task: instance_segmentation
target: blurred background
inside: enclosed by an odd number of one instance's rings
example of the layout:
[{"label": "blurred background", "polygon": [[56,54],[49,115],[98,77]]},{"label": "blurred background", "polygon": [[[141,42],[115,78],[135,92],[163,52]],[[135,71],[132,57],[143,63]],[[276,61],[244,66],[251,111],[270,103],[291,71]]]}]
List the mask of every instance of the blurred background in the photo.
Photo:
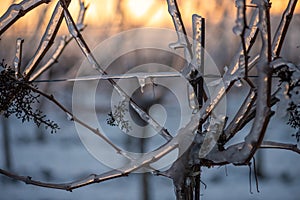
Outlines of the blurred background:
[{"label": "blurred background", "polygon": [[[1,117],[0,130],[0,167],[13,171],[21,175],[28,175],[38,180],[53,182],[68,182],[85,176],[91,173],[100,173],[109,170],[91,155],[81,142],[77,134],[73,122],[68,121],[64,113],[47,101],[42,100],[39,106],[46,113],[49,118],[58,122],[61,129],[55,134],[51,134],[42,127],[38,128],[32,123],[22,123],[13,117],[6,119]],[[203,199],[280,199],[295,200],[299,198],[300,173],[299,169],[300,163],[299,155],[294,153],[276,150],[261,150],[257,155],[257,166],[259,170],[259,186],[260,194],[256,192],[254,179],[249,183],[249,168],[231,166],[209,169],[203,168],[202,180],[207,186],[206,190],[202,184]],[[122,199],[142,200],[171,199],[175,198],[171,181],[165,178],[146,175],[134,174],[126,177],[78,189],[71,193],[67,192],[35,187],[11,180],[0,175],[0,199]],[[86,0],[89,6],[85,18],[86,28],[82,35],[92,50],[101,42],[121,32],[135,28],[152,27],[174,29],[172,20],[168,13],[166,0]],[[188,34],[192,37],[191,18],[192,14],[196,13],[206,18],[206,49],[222,72],[224,66],[228,65],[239,43],[239,38],[233,34],[232,29],[235,23],[236,9],[233,0],[177,0]],[[5,63],[12,65],[15,52],[16,38],[24,38],[23,68],[34,54],[57,1],[40,6],[20,19],[1,36],[0,47],[0,59],[5,59]],[[52,70],[40,78],[70,78],[75,77],[77,70],[85,58],[76,43],[72,41],[65,50],[58,63],[54,65]],[[298,5],[282,51],[283,57],[297,64],[300,62],[300,6]],[[296,143],[295,139],[290,136],[296,131],[285,124],[288,119],[275,116],[268,128],[266,138],[285,142]],[[39,84],[39,88],[55,95],[66,107],[71,108],[72,100],[72,83],[52,83],[48,84]],[[272,0],[271,19],[273,35],[288,1]],[[235,87],[227,97],[229,114],[234,114],[241,99],[247,91]],[[0,17],[10,5],[21,1],[1,0]],[[77,0],[73,0],[69,7],[73,17],[77,17],[79,6]],[[68,34],[64,21],[58,35]],[[242,140],[242,134],[232,142]],[[254,47],[254,52],[259,50],[259,44]],[[242,133],[246,133],[249,127],[245,127]],[[41,65],[47,60],[47,54]],[[129,142],[128,145],[136,145]]]}]

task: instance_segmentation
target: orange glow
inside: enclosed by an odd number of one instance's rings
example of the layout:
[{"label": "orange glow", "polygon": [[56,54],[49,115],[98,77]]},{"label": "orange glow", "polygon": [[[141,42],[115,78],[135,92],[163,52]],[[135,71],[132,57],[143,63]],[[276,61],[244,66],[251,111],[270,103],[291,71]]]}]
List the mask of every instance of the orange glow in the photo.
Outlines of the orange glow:
[{"label": "orange glow", "polygon": [[127,2],[127,6],[129,10],[129,12],[133,14],[136,17],[140,17],[146,14],[147,12],[154,3],[154,1],[152,0],[143,1],[139,0],[128,0]]},{"label": "orange glow", "polygon": [[[173,24],[168,12],[166,0],[85,0],[86,4],[90,4],[85,17],[87,26],[101,28],[105,27],[110,28],[115,28],[120,25],[120,22],[123,23],[123,28],[132,27],[141,27],[145,26],[173,28]],[[206,18],[207,23],[211,23],[216,24],[221,22],[225,18],[232,20],[233,24],[236,14],[234,5],[234,1],[230,0],[223,1],[191,0],[177,0],[186,27],[191,27],[192,24],[191,19],[192,14],[196,13]],[[41,28],[43,31],[47,24],[55,5],[59,1],[53,0],[49,5],[43,4],[22,18],[13,26],[14,30],[22,30],[26,32],[34,31],[41,17],[41,13],[46,12],[46,16],[44,17]],[[271,11],[272,15],[278,15],[282,13],[287,5],[288,1],[273,0]],[[76,19],[79,7],[77,0],[73,0],[70,6],[70,10],[74,18]],[[12,0],[1,0],[0,15],[2,15],[9,6]],[[300,2],[296,9],[295,13],[300,14]],[[63,22],[63,28],[65,31],[65,26]]]}]

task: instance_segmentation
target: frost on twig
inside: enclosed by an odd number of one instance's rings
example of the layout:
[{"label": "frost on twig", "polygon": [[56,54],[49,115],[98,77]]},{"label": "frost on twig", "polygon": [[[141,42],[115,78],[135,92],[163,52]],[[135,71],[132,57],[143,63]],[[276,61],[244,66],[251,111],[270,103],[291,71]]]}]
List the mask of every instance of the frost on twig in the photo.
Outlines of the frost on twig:
[{"label": "frost on twig", "polygon": [[0,18],[0,36],[12,25],[20,18],[33,9],[44,3],[48,3],[52,0],[24,0],[18,4],[12,4],[7,10]]},{"label": "frost on twig", "polygon": [[[63,14],[64,10],[58,1],[49,23],[46,29],[35,54],[28,64],[27,65],[24,74],[25,79],[29,79],[34,70],[35,70],[40,62],[52,45],[60,26],[63,18]],[[70,0],[66,0],[65,5],[68,6],[70,2]]]}]

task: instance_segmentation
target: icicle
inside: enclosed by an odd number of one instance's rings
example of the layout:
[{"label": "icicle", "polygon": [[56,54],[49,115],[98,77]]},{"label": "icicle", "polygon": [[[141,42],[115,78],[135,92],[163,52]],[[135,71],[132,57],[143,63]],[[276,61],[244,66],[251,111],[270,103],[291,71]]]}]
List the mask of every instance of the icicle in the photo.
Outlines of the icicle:
[{"label": "icicle", "polygon": [[187,87],[188,93],[187,92],[188,98],[189,106],[191,109],[195,109],[193,111],[193,113],[197,112],[199,108],[198,101],[196,100],[196,96],[194,90],[189,83],[188,85],[187,83]]},{"label": "icicle", "polygon": [[220,136],[223,132],[223,131],[225,124],[225,118],[227,118],[223,115],[219,115],[217,116],[213,116],[210,121],[209,125],[207,129],[207,132],[202,145],[199,152],[199,158],[204,158],[214,147],[217,143]]},{"label": "icicle", "polygon": [[22,51],[22,45],[24,41],[23,39],[19,38],[18,37],[16,44],[16,50],[15,57],[13,63],[15,70],[15,77],[17,80],[20,76],[20,67],[21,63]]},{"label": "icicle", "polygon": [[235,81],[234,85],[235,83],[235,86],[240,87],[244,86],[243,85],[242,81],[240,79],[236,81]]},{"label": "icicle", "polygon": [[68,113],[66,113],[67,119],[69,121],[74,121],[74,119],[72,115]]},{"label": "icicle", "polygon": [[226,73],[228,70],[228,66],[224,66],[224,72]]},{"label": "icicle", "polygon": [[196,14],[193,14],[192,18],[193,30],[193,56],[194,54],[193,63],[194,67],[196,67],[198,71],[202,74],[204,73],[204,53],[203,49],[205,44],[204,40],[205,36],[205,19],[200,16]]},{"label": "icicle", "polygon": [[142,94],[144,92],[144,88],[146,84],[146,77],[138,77],[137,76],[140,87]]}]

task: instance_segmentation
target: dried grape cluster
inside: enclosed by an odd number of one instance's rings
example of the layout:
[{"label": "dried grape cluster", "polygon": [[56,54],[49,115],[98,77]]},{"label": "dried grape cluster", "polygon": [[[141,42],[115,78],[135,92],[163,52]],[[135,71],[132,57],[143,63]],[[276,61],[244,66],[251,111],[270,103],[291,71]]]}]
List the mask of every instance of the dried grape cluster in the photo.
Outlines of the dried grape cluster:
[{"label": "dried grape cluster", "polygon": [[38,127],[43,124],[47,130],[49,128],[52,133],[56,132],[60,127],[53,121],[47,119],[43,112],[33,107],[34,104],[39,103],[38,99],[40,95],[33,90],[38,88],[34,85],[28,82],[20,81],[15,79],[15,71],[6,65],[3,59],[0,65],[0,110],[3,115],[7,118],[14,114],[15,116],[23,122],[28,121],[33,121]]},{"label": "dried grape cluster", "polygon": [[118,103],[120,104],[114,106],[114,113],[111,112],[107,115],[110,117],[106,119],[107,124],[111,126],[119,126],[121,129],[122,130],[126,132],[126,133],[133,129],[132,128],[129,123],[129,121],[124,119],[126,111],[127,113],[128,111],[128,109],[126,107],[126,102],[124,101],[122,101]]}]

